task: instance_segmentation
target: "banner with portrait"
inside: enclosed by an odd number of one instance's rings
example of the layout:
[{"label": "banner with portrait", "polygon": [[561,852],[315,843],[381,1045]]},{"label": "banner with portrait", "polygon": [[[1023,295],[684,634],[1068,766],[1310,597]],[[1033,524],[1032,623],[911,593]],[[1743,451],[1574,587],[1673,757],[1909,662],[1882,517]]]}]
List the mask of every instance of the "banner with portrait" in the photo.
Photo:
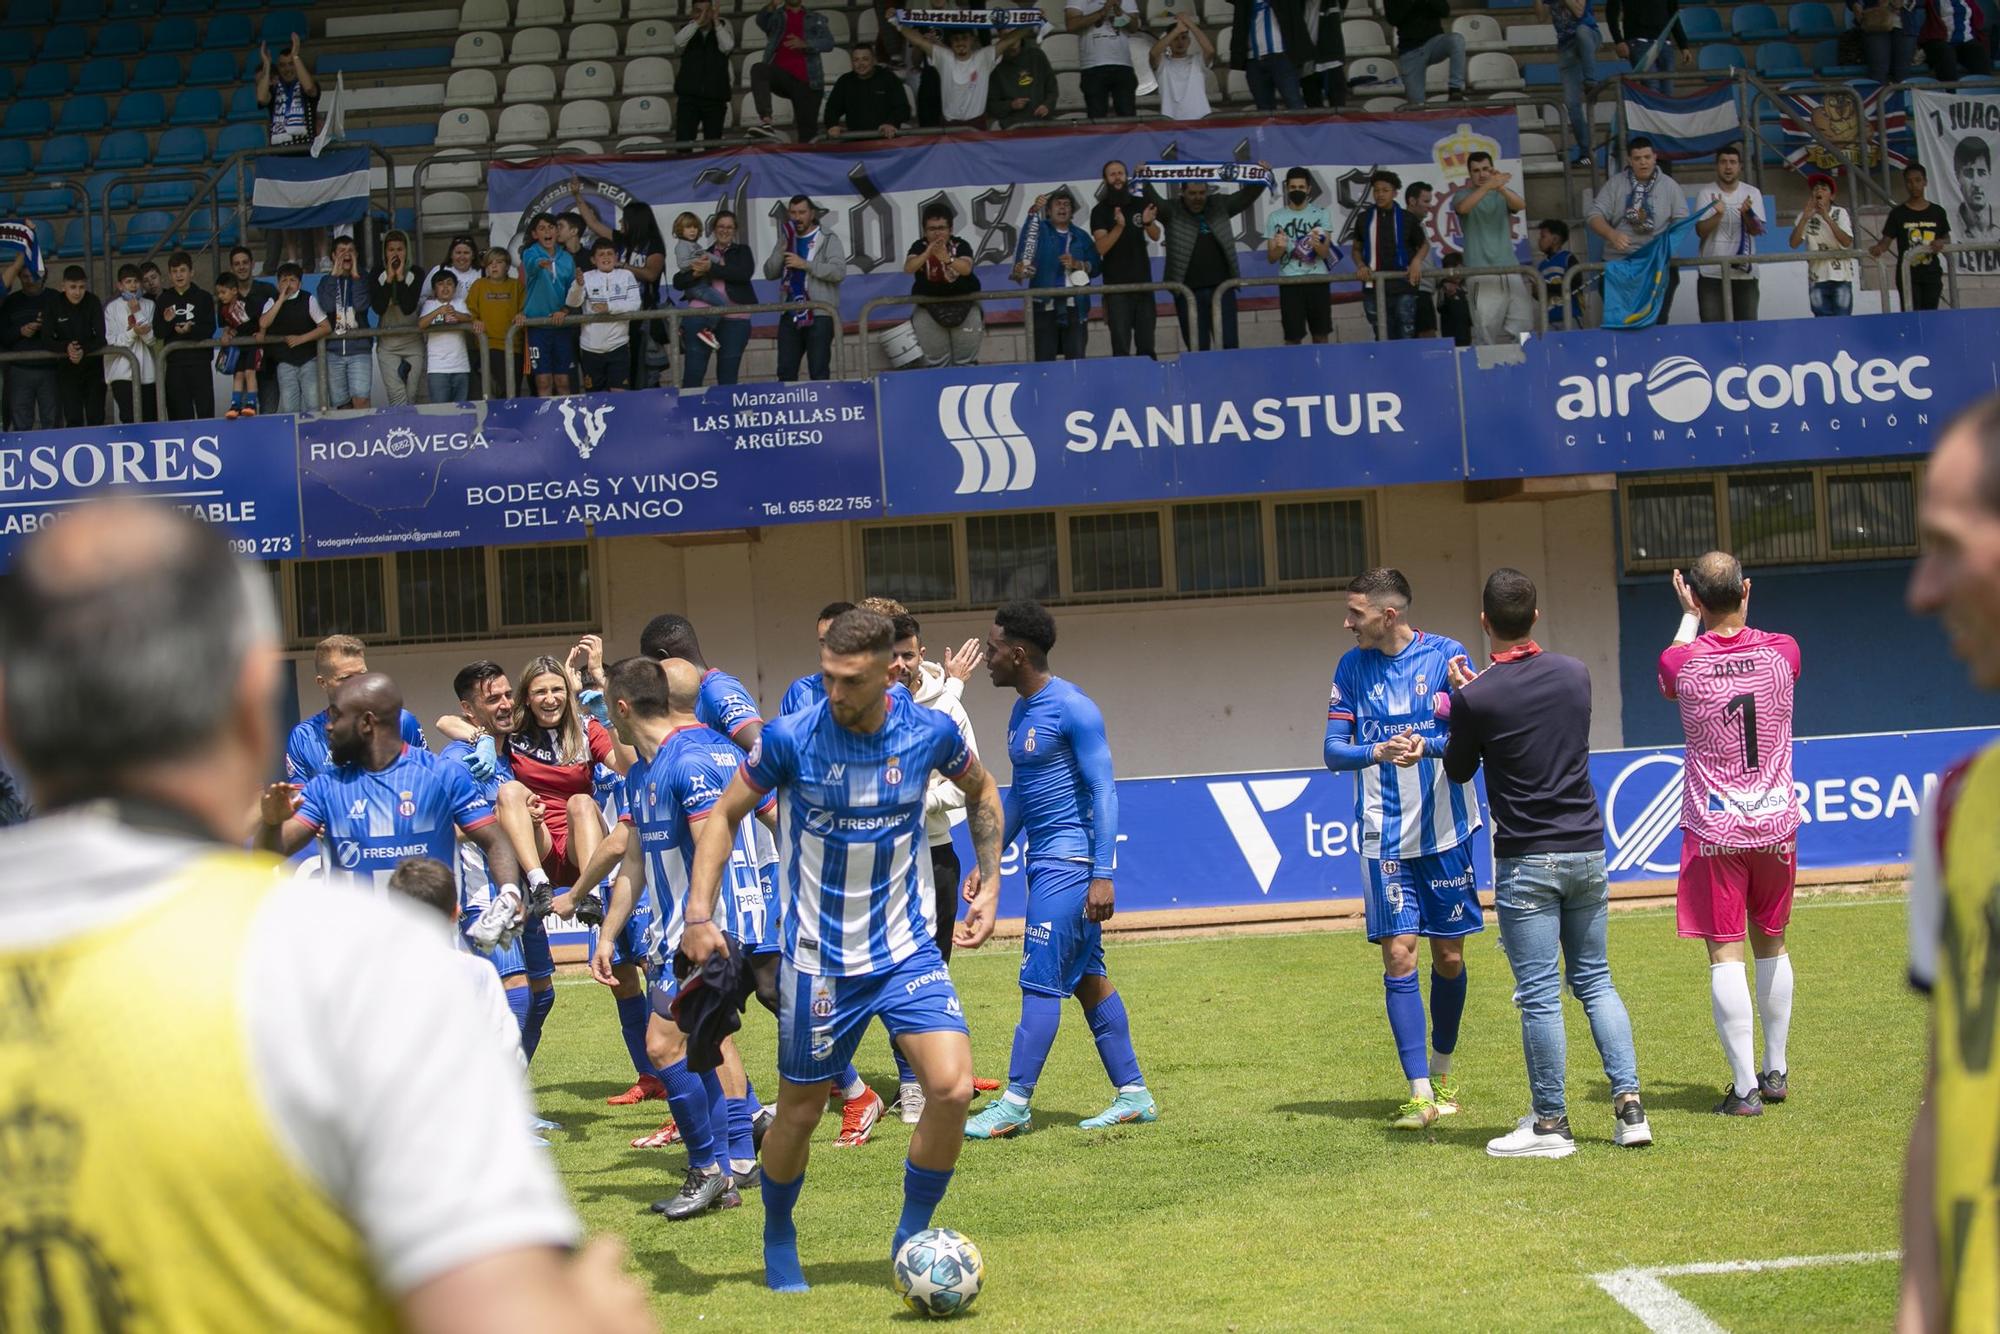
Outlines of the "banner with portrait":
[{"label": "banner with portrait", "polygon": [[[2000,90],[1986,93],[1916,91],[1911,94],[1919,159],[1928,169],[1928,197],[1945,210],[1950,220],[1951,241],[1958,243],[2000,243],[2000,208],[1996,208],[1994,161],[2000,142]],[[1955,254],[1950,262],[1962,272],[2000,273],[2000,249]]]}]

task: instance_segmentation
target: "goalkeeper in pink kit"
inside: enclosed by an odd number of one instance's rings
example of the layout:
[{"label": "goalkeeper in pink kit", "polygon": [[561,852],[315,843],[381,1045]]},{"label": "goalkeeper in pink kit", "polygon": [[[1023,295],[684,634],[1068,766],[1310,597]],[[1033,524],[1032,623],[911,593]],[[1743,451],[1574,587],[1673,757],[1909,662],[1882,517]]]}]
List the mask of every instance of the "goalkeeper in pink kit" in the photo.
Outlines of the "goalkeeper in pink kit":
[{"label": "goalkeeper in pink kit", "polygon": [[[1712,551],[1672,578],[1684,615],[1676,641],[1660,655],[1659,679],[1663,695],[1679,704],[1686,742],[1677,909],[1679,935],[1708,942],[1713,1020],[1731,1068],[1732,1082],[1714,1112],[1751,1117],[1787,1097],[1786,1046],[1792,1005],[1793,973],[1785,942],[1796,880],[1796,832],[1801,821],[1793,783],[1791,750],[1794,695],[1802,659],[1795,639],[1746,626],[1750,585],[1734,556]],[[1760,1068],[1754,1054],[1751,998],[1743,964],[1746,935],[1754,957],[1766,1059]]]}]

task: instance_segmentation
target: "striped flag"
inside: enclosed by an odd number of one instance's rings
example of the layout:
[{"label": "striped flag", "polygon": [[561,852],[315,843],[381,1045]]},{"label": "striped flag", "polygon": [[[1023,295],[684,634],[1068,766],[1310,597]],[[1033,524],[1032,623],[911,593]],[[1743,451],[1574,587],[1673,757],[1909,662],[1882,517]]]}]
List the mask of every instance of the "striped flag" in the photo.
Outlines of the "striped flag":
[{"label": "striped flag", "polygon": [[1727,80],[1701,85],[1679,94],[1626,81],[1623,90],[1623,110],[1629,136],[1649,136],[1660,158],[1671,161],[1712,156],[1718,149],[1741,140],[1743,135],[1733,82]]},{"label": "striped flag", "polygon": [[307,230],[358,222],[366,216],[370,192],[369,155],[365,148],[331,150],[317,157],[303,156],[264,157],[257,162],[250,221],[254,227],[281,230]]}]

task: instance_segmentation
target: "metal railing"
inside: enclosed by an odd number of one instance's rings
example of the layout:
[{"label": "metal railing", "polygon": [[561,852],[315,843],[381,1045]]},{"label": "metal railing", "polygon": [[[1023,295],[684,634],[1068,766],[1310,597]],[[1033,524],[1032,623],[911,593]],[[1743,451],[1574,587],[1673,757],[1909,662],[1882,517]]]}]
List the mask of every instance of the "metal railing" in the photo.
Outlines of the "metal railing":
[{"label": "metal railing", "polygon": [[777,313],[789,314],[805,308],[832,319],[833,334],[830,352],[830,379],[846,379],[847,337],[837,306],[827,302],[810,301],[802,303],[764,303],[696,308],[673,307],[625,312],[580,313],[575,315],[522,318],[509,327],[501,345],[506,365],[507,398],[518,397],[519,341],[515,336],[525,330],[579,327],[590,324],[617,323],[638,324],[664,320],[671,325],[670,336],[678,342],[680,320]]},{"label": "metal railing", "polygon": [[978,304],[983,308],[991,304],[1019,301],[1023,303],[1022,332],[1032,361],[1037,300],[1061,297],[1073,299],[1130,294],[1165,292],[1185,300],[1191,310],[1195,299],[1193,291],[1182,282],[1158,282],[1110,284],[1080,287],[984,289],[970,293],[936,296],[920,296],[913,294],[893,294],[871,299],[862,306],[857,323],[864,336],[873,326],[873,312],[884,307]]},{"label": "metal railing", "polygon": [[[115,356],[128,364],[136,409],[142,401],[141,364],[136,354],[129,348],[108,344],[83,353],[83,360],[100,362]],[[8,365],[21,365],[31,362],[48,363],[35,368],[53,372],[65,358],[65,353],[37,350],[0,351],[0,372]],[[0,428],[12,431],[11,409],[16,386],[9,384],[0,399]],[[97,384],[101,401],[110,396],[110,382],[102,379],[102,369]],[[41,429],[55,429],[55,423],[44,423]]]},{"label": "metal railing", "polygon": [[[1353,272],[1320,275],[1272,276],[1230,279],[1217,286],[1213,299],[1216,327],[1221,328],[1224,295],[1247,287],[1273,287],[1339,284],[1372,289],[1375,300],[1375,341],[1389,341],[1388,300],[1387,283],[1400,280],[1407,282],[1407,274],[1401,269],[1391,272],[1377,270],[1365,281]],[[1434,278],[1448,277],[1455,281],[1485,277],[1526,278],[1535,305],[1534,332],[1539,335],[1547,332],[1547,279],[1533,265],[1468,267],[1458,266],[1448,269],[1426,267],[1422,276]]]},{"label": "metal railing", "polygon": [[[1863,274],[1871,261],[1878,271],[1878,285],[1874,290],[1892,292],[1897,290],[1889,275],[1895,262],[1886,256],[1874,257],[1864,248],[1789,251],[1724,257],[1705,256],[1673,257],[1668,262],[1675,271],[1711,270],[1723,265],[1797,264],[1825,263],[1852,260],[1860,264]],[[1562,309],[1569,311],[1580,284],[1605,270],[1611,261],[1579,261],[1566,271],[1559,285]],[[1722,285],[1725,321],[1734,320],[1734,289],[1737,282],[1753,281],[1749,277],[1736,276]],[[1721,276],[1699,272],[1697,276]]]},{"label": "metal railing", "polygon": [[[1952,255],[1973,253],[2000,254],[2000,242],[1941,242],[1926,246],[1912,246],[1903,258],[1903,271],[1900,282],[1905,310],[1910,309],[1910,294],[1908,281],[1909,267],[1916,259],[1927,256],[1948,257]],[[1947,262],[1939,266],[1944,270],[1946,286],[1945,293],[1950,306],[1955,309],[1964,309],[1959,290],[1960,265]],[[2000,275],[2000,269],[1996,269],[1996,275]]]},{"label": "metal railing", "polygon": [[[188,218],[201,201],[207,201],[210,229],[205,247],[219,247],[223,244],[222,209],[218,188],[223,178],[222,174],[198,170],[138,168],[114,173],[105,182],[96,207],[96,215],[107,241],[102,274],[105,285],[98,290],[107,291],[115,289],[116,249],[110,242],[112,235],[113,197],[123,191],[130,201],[118,211],[135,212],[146,207],[138,199],[138,185],[183,180],[195,182],[195,188],[183,212]],[[181,226],[181,220],[177,219],[175,225],[164,230],[149,257],[157,253]],[[243,235],[245,226],[239,209],[238,236]]]}]

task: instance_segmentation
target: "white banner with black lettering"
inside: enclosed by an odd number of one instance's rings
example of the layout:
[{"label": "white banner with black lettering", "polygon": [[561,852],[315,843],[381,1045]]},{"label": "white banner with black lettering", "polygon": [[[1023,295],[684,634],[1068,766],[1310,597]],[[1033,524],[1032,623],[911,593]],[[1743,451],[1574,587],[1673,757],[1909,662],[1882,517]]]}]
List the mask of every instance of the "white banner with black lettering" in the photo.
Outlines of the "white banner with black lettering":
[{"label": "white banner with black lettering", "polygon": [[[1927,167],[1929,199],[1943,207],[1950,221],[1950,240],[1955,243],[2000,243],[2000,207],[1996,207],[1994,164],[2000,141],[2000,91],[1982,93],[1915,91],[1911,94],[1919,161]],[[2000,273],[2000,249],[1957,254],[1951,262],[1964,272]]]}]

